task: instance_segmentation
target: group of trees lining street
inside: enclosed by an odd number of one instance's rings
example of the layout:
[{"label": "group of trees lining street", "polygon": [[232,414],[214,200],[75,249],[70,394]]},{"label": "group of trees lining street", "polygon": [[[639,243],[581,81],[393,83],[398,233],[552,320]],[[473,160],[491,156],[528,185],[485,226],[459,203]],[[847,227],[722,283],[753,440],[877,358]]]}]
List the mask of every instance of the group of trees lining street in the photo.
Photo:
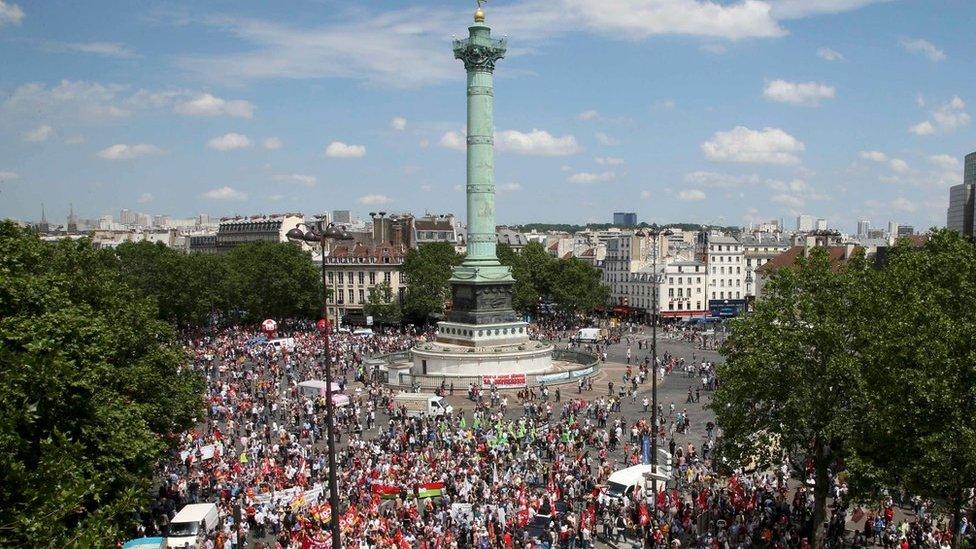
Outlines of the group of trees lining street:
[{"label": "group of trees lining street", "polygon": [[[920,247],[904,240],[891,250],[882,266],[858,256],[843,265],[832,263],[824,249],[815,249],[792,268],[781,269],[771,275],[753,312],[734,323],[723,350],[727,362],[718,368],[719,385],[712,404],[723,432],[718,451],[730,466],[754,460],[761,466],[788,463],[799,478],[813,478],[815,501],[814,525],[823,525],[832,474],[846,478],[853,501],[876,501],[885,487],[933,499],[952,517],[955,533],[976,478],[976,245],[951,231],[939,231]],[[814,547],[822,546],[822,532],[818,527]]]},{"label": "group of trees lining street", "polygon": [[[517,252],[507,245],[497,245],[497,254],[501,263],[511,268],[515,283],[513,290],[513,308],[520,313],[536,313],[540,302],[552,303],[559,311],[567,314],[588,313],[607,303],[610,289],[601,283],[600,271],[590,264],[576,258],[558,259],[548,254],[541,243],[529,243]],[[463,255],[457,253],[450,243],[430,243],[409,251],[403,265],[402,273],[408,283],[403,305],[403,316],[417,323],[425,323],[441,314],[450,297],[451,268],[463,262]],[[374,305],[372,297],[367,304],[367,315],[373,306],[386,306],[382,298],[377,298]]]},{"label": "group of trees lining street", "polygon": [[214,317],[238,321],[253,322],[268,318],[318,318],[322,305],[322,283],[319,271],[313,263],[310,254],[290,243],[254,242],[235,247],[224,255],[185,254],[159,243],[139,242],[121,244],[114,251],[115,262],[122,277],[130,287],[156,300],[161,318],[180,326],[200,326]]},{"label": "group of trees lining street", "polygon": [[[181,433],[195,424],[202,413],[203,380],[183,367],[186,361],[171,323],[161,318],[156,297],[132,285],[115,252],[95,249],[88,240],[47,242],[9,222],[0,222],[0,487],[0,547],[108,547],[126,532],[134,509],[140,507],[150,489],[154,468]],[[156,292],[181,294],[179,287],[159,288]],[[171,284],[162,275],[158,284]]]}]

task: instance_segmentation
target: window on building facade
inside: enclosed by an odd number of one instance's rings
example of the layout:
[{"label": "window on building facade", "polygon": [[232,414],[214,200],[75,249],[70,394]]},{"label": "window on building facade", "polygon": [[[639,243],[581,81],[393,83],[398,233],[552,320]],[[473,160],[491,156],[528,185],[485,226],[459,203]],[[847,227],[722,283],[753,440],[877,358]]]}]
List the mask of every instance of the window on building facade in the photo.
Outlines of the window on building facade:
[{"label": "window on building facade", "polygon": [[365,283],[365,272],[360,271],[358,274],[358,281],[360,285],[366,284]]},{"label": "window on building facade", "polygon": [[701,310],[701,303],[700,301],[696,301],[696,310]]},{"label": "window on building facade", "polygon": [[669,297],[674,297],[674,290],[673,288],[669,288]]},{"label": "window on building facade", "polygon": [[327,279],[329,284],[332,284],[333,282],[334,277],[334,273],[330,271],[327,274]]},{"label": "window on building facade", "polygon": [[740,292],[736,292],[736,299],[739,299],[740,297]]},{"label": "window on building facade", "polygon": [[336,294],[337,300],[337,304],[344,304],[344,292],[341,290],[337,290],[335,296]]},{"label": "window on building facade", "polygon": [[365,303],[364,292],[363,288],[358,291],[358,296],[360,304],[361,303]]},{"label": "window on building facade", "polygon": [[391,274],[388,270],[387,272],[384,272],[384,282],[389,283],[391,282]]},{"label": "window on building facade", "polygon": [[340,271],[337,276],[338,276],[338,284],[344,284],[344,273]]},{"label": "window on building facade", "polygon": [[370,285],[374,285],[376,282],[376,275],[375,271],[370,271],[369,274],[369,281]]},{"label": "window on building facade", "polygon": [[354,304],[355,303],[354,296],[354,290],[350,289],[348,291],[348,299],[350,304]]}]

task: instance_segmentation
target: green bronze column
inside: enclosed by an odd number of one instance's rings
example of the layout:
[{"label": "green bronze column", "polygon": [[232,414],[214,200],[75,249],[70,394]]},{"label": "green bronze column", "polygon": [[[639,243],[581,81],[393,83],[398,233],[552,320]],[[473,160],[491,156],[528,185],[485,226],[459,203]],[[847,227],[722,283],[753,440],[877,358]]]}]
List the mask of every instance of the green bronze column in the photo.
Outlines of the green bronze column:
[{"label": "green bronze column", "polygon": [[469,29],[469,39],[454,41],[454,57],[463,61],[467,74],[467,180],[466,185],[467,207],[467,255],[463,265],[476,268],[476,279],[483,275],[496,281],[501,273],[489,268],[499,266],[496,253],[495,203],[493,139],[494,134],[493,113],[493,73],[495,62],[504,56],[506,50],[505,41],[491,38],[490,29],[484,22],[484,12],[479,8],[475,15],[475,22]]},{"label": "green bronze column", "polygon": [[[456,58],[463,61],[467,74],[467,183],[466,187],[467,235],[466,240],[467,252],[464,262],[452,270],[452,307],[447,319],[454,324],[444,327],[463,335],[450,340],[472,344],[472,338],[485,336],[484,331],[470,330],[462,325],[481,325],[517,322],[517,318],[511,306],[513,280],[510,268],[499,263],[496,253],[495,197],[494,172],[493,73],[496,61],[504,56],[506,49],[505,41],[491,38],[490,29],[484,22],[484,13],[479,6],[475,14],[468,38],[454,41],[453,50]],[[508,324],[504,328],[509,335],[524,334],[524,325]],[[440,333],[439,338],[444,340],[446,334]]]}]

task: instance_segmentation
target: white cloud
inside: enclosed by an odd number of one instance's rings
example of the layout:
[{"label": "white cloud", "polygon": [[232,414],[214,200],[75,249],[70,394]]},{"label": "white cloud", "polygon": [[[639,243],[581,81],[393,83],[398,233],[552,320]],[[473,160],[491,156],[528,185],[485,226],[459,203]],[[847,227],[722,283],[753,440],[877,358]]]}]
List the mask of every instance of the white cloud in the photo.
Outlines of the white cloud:
[{"label": "white cloud", "polygon": [[588,110],[580,113],[577,118],[582,121],[595,121],[600,119],[600,114],[595,110]]},{"label": "white cloud", "polygon": [[245,100],[226,100],[207,93],[202,93],[193,98],[176,104],[173,111],[184,116],[205,116],[209,117],[222,116],[238,117],[250,119],[253,115],[254,105]]},{"label": "white cloud", "polygon": [[929,163],[945,171],[959,171],[962,167],[962,163],[958,158],[947,154],[931,155],[928,158]]},{"label": "white cloud", "polygon": [[856,10],[872,4],[888,2],[892,0],[765,0],[772,6],[772,15],[778,19],[795,19],[824,14],[833,14]]},{"label": "white cloud", "polygon": [[212,200],[216,200],[229,201],[229,200],[240,201],[247,200],[248,194],[228,186],[224,186],[219,188],[213,189],[206,192],[201,195],[204,198]]},{"label": "white cloud", "polygon": [[22,9],[17,4],[9,3],[3,0],[0,0],[0,27],[8,23],[15,24],[19,24],[24,16]]},{"label": "white cloud", "polygon": [[774,203],[792,208],[800,208],[805,205],[805,201],[798,196],[783,193],[774,195],[770,200]]},{"label": "white cloud", "polygon": [[833,62],[836,61],[843,61],[844,57],[841,53],[837,51],[827,47],[820,47],[817,51],[817,55],[821,58],[825,60]]},{"label": "white cloud", "polygon": [[899,197],[891,201],[890,207],[893,211],[903,213],[913,213],[917,211],[917,206],[909,200],[903,197]]},{"label": "white cloud", "polygon": [[621,158],[611,157],[595,157],[594,159],[597,164],[604,165],[610,165],[612,166],[617,165],[621,165],[625,164],[625,160]]},{"label": "white cloud", "polygon": [[807,193],[810,191],[810,187],[803,179],[794,179],[790,181],[772,180],[766,180],[766,186],[775,191],[787,192],[791,192],[796,194]]},{"label": "white cloud", "polygon": [[454,150],[462,151],[466,151],[466,138],[462,131],[449,131],[444,133],[439,141],[439,145],[442,147]]},{"label": "white cloud", "polygon": [[29,142],[42,142],[47,140],[56,134],[54,130],[50,125],[42,125],[26,132],[22,136],[23,140]]},{"label": "white cloud", "polygon": [[669,99],[667,100],[657,100],[652,104],[652,108],[656,110],[669,110],[674,109],[676,105],[675,101]]},{"label": "white cloud", "polygon": [[581,172],[573,174],[567,178],[569,182],[581,184],[588,184],[613,181],[618,175],[612,171],[606,171],[604,172]]},{"label": "white cloud", "polygon": [[861,151],[859,155],[861,159],[867,160],[875,162],[883,162],[887,161],[887,155],[880,151],[872,151]]},{"label": "white cloud", "polygon": [[681,201],[698,201],[703,200],[707,197],[704,192],[698,189],[684,189],[679,191],[677,195],[677,199]]},{"label": "white cloud", "polygon": [[800,163],[797,154],[805,150],[805,145],[790,134],[781,129],[768,127],[761,130],[753,130],[743,126],[737,126],[731,130],[716,132],[711,139],[702,144],[701,148],[708,159],[715,161],[725,161],[745,163],[761,163],[786,165]]},{"label": "white cloud", "polygon": [[900,41],[903,48],[912,53],[923,56],[934,62],[939,62],[945,60],[946,56],[944,52],[929,41],[922,39],[911,39],[905,38]]},{"label": "white cloud", "polygon": [[517,154],[535,156],[564,156],[578,153],[582,150],[573,135],[567,135],[556,137],[544,130],[534,129],[528,132],[522,132],[515,130],[505,130],[496,132],[495,137],[496,146],[499,151],[512,152]]},{"label": "white cloud", "polygon": [[128,85],[82,81],[63,80],[52,86],[40,83],[29,83],[18,86],[3,103],[2,116],[34,121],[40,118],[56,120],[65,125],[72,123],[102,123],[112,121],[138,113],[165,110],[191,116],[215,116],[222,115],[248,118],[253,115],[254,106],[244,100],[225,100],[206,93],[183,89],[171,89],[155,90],[140,89],[133,91]]},{"label": "white cloud", "polygon": [[161,154],[163,151],[159,148],[153,145],[147,144],[136,144],[132,145],[126,144],[115,144],[100,151],[96,154],[101,158],[114,161],[119,160],[129,160],[141,157]]},{"label": "white cloud", "polygon": [[796,83],[777,79],[766,83],[763,94],[768,100],[796,105],[814,107],[818,106],[823,99],[833,99],[836,93],[834,87],[822,83],[812,82]]},{"label": "white cloud", "polygon": [[142,204],[148,203],[154,200],[154,195],[150,193],[142,193],[137,200],[137,203]]},{"label": "white cloud", "polygon": [[397,116],[392,118],[390,122],[390,127],[394,130],[398,131],[402,131],[406,129],[407,125],[407,120],[403,117]]},{"label": "white cloud", "polygon": [[81,144],[85,142],[84,136],[79,135],[75,135],[67,138],[65,141],[66,144],[73,145]]},{"label": "white cloud", "polygon": [[356,201],[362,205],[384,205],[393,202],[391,198],[385,195],[381,194],[369,194],[361,197]]},{"label": "white cloud", "polygon": [[276,181],[296,183],[308,187],[314,187],[317,182],[316,176],[293,173],[294,174],[286,174],[276,175],[272,178]]},{"label": "white cloud", "polygon": [[[202,24],[232,36],[241,43],[240,50],[228,53],[183,55],[176,63],[208,78],[237,83],[242,79],[284,79],[348,78],[399,88],[408,88],[461,79],[464,75],[454,60],[444,54],[443,41],[458,31],[458,11],[454,8],[418,4],[398,9],[356,9],[325,25],[289,25],[261,19],[229,16],[202,18]],[[689,35],[721,39],[774,38],[788,34],[772,16],[769,4],[759,0],[744,0],[729,4],[708,0],[619,0],[612,2],[594,2],[587,0],[525,0],[495,7],[491,10],[492,25],[513,35],[540,42],[565,33],[586,32],[616,40],[639,41],[655,35]]]},{"label": "white cloud", "polygon": [[709,188],[732,188],[739,187],[744,185],[758,182],[758,177],[754,175],[744,176],[737,176],[712,172],[702,171],[698,171],[685,174],[684,181],[688,183]]},{"label": "white cloud", "polygon": [[909,165],[903,159],[893,158],[889,163],[891,169],[897,173],[903,174],[909,171]]},{"label": "white cloud", "polygon": [[936,130],[934,126],[930,121],[924,121],[909,128],[909,131],[919,136],[926,136],[934,134]]},{"label": "white cloud", "polygon": [[278,202],[284,198],[284,196],[280,194],[269,195],[268,199],[274,202]]},{"label": "white cloud", "polygon": [[62,80],[57,86],[49,87],[39,83],[24,84],[16,88],[3,104],[4,110],[12,116],[17,115],[34,120],[41,116],[61,121],[76,120],[87,122],[100,122],[129,115],[129,110],[122,105],[122,96],[125,86],[78,81]]},{"label": "white cloud", "polygon": [[931,120],[927,120],[919,123],[913,126],[909,129],[910,132],[920,136],[932,135],[936,133],[949,133],[961,128],[968,126],[971,120],[970,116],[966,111],[966,104],[961,98],[955,96],[947,102],[944,103],[931,113]]},{"label": "white cloud", "polygon": [[359,158],[366,155],[366,147],[363,145],[351,145],[338,141],[333,141],[325,148],[325,156],[332,158]]},{"label": "white cloud", "polygon": [[223,151],[233,150],[251,147],[253,143],[247,136],[236,133],[228,133],[221,136],[214,137],[208,141],[207,146],[212,149]]},{"label": "white cloud", "polygon": [[283,144],[282,140],[277,137],[268,137],[263,140],[262,144],[265,149],[272,150],[277,150],[282,148]]},{"label": "white cloud", "polygon": [[5,182],[18,179],[20,175],[15,172],[9,171],[0,171],[0,182]]},{"label": "white cloud", "polygon": [[111,42],[82,42],[80,43],[50,43],[49,46],[52,50],[85,53],[121,59],[130,59],[139,57],[140,56],[123,44]]},{"label": "white cloud", "polygon": [[504,184],[498,187],[499,192],[514,192],[519,191],[523,188],[521,184],[516,182]]},{"label": "white cloud", "polygon": [[602,132],[598,132],[593,135],[601,145],[608,146],[615,146],[619,144],[619,140],[616,139]]}]

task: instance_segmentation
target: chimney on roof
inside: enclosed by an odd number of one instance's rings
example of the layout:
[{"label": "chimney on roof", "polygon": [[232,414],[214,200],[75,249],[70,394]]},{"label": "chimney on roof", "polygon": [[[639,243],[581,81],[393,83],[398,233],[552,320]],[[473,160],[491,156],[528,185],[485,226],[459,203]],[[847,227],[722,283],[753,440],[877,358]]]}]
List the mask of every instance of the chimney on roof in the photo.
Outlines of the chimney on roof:
[{"label": "chimney on roof", "polygon": [[393,229],[393,245],[396,250],[400,250],[402,248],[403,240],[402,236],[403,234],[403,226],[399,223],[395,223]]}]

